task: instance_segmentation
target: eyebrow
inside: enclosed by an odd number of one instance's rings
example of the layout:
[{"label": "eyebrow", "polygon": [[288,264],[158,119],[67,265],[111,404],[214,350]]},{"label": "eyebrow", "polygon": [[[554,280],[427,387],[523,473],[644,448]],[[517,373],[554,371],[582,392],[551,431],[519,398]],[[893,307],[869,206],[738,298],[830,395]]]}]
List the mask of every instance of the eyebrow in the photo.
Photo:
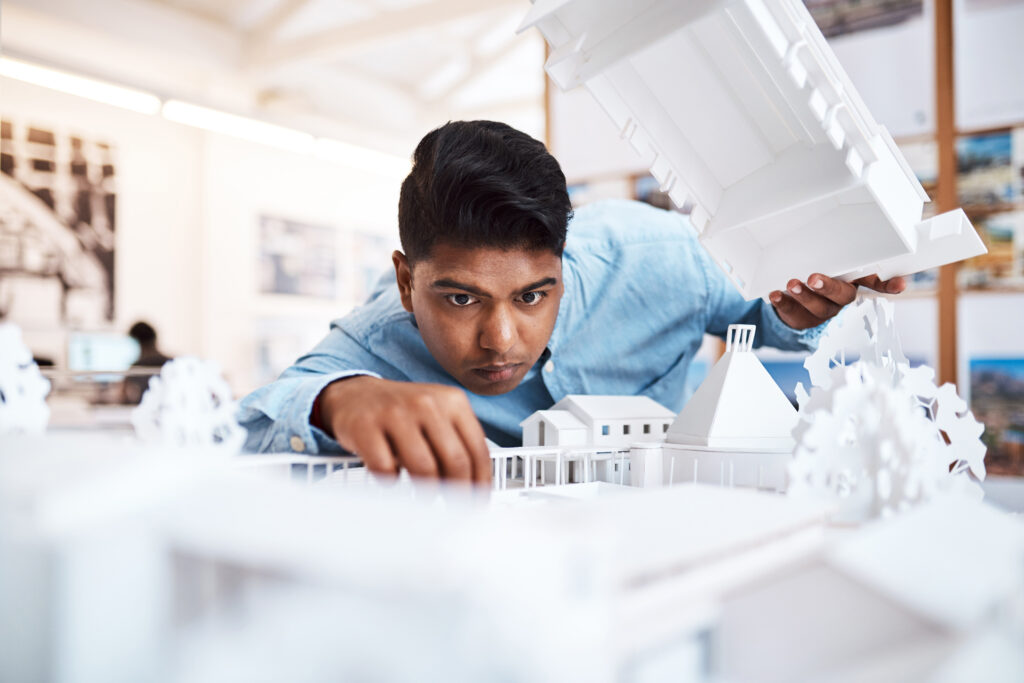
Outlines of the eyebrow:
[{"label": "eyebrow", "polygon": [[[430,287],[437,289],[441,288],[454,289],[459,289],[480,297],[486,297],[490,298],[492,295],[476,287],[450,279],[445,278],[434,281]],[[521,294],[548,286],[557,285],[557,279],[553,277],[548,277],[530,284],[516,292],[516,294]]]}]

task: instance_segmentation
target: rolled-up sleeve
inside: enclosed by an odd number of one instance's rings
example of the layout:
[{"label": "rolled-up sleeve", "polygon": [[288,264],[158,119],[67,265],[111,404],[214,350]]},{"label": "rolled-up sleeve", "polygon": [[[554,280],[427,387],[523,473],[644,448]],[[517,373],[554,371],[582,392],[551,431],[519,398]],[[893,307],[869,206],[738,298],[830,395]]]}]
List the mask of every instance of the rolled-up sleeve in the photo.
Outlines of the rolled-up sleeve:
[{"label": "rolled-up sleeve", "polygon": [[238,421],[248,431],[244,449],[250,452],[263,452],[321,454],[336,454],[345,452],[335,440],[323,431],[311,424],[310,418],[314,402],[326,386],[333,382],[358,375],[381,376],[375,369],[381,362],[336,326],[319,345],[282,373],[279,379],[254,391],[241,401],[238,413]]}]

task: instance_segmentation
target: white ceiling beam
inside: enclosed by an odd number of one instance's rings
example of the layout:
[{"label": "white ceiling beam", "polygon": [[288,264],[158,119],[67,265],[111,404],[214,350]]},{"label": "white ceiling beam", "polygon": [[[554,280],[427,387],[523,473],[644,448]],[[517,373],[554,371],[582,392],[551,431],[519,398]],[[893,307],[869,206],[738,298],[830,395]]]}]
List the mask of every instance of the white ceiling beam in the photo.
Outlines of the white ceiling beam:
[{"label": "white ceiling beam", "polygon": [[454,107],[439,105],[423,108],[419,114],[420,120],[424,121],[424,131],[436,126],[438,121],[443,122],[447,120],[462,119],[466,120],[482,118],[487,119],[501,119],[513,114],[528,113],[543,113],[543,96],[527,96],[495,101],[469,107]]},{"label": "white ceiling beam", "polygon": [[282,0],[267,13],[248,33],[246,39],[251,48],[257,51],[271,43],[283,26],[309,4],[310,0]]},{"label": "white ceiling beam", "polygon": [[471,59],[468,72],[447,86],[444,90],[429,99],[429,104],[434,105],[446,101],[478,77],[500,63],[516,50],[522,46],[522,42],[514,37],[494,52],[482,56],[474,53]]},{"label": "white ceiling beam", "polygon": [[330,62],[359,49],[415,31],[434,27],[441,24],[514,5],[523,6],[522,0],[429,0],[419,4],[381,13],[369,18],[274,45],[267,45],[251,54],[250,68],[263,69],[310,62],[319,63]]}]

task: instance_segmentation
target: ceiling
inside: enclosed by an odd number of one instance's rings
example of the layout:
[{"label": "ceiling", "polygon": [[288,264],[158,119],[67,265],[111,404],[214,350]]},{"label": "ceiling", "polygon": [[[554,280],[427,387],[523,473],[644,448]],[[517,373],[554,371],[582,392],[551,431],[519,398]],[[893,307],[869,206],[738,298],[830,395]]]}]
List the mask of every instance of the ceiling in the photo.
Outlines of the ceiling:
[{"label": "ceiling", "polygon": [[515,29],[529,7],[528,0],[188,0],[9,0],[2,4],[0,47],[9,55],[155,92],[162,97],[182,99],[408,155],[415,142],[428,130],[452,118],[500,118],[541,138],[544,134],[543,40],[533,31],[516,36]]}]

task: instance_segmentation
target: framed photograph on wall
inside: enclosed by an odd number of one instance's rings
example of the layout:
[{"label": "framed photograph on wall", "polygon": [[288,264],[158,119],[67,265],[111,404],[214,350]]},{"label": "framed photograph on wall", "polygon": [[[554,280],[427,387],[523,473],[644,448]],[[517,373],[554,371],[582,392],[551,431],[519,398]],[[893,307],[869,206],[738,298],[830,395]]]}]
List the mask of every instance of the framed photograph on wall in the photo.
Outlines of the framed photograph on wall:
[{"label": "framed photograph on wall", "polygon": [[1015,475],[1024,475],[1024,357],[1011,358],[973,358],[969,360],[971,408],[975,415],[986,427],[982,437],[988,450],[986,457],[986,466],[990,474]]},{"label": "framed photograph on wall", "polygon": [[332,226],[311,224],[263,214],[259,219],[258,278],[260,293],[288,295],[333,299],[338,295],[338,247],[337,230]]},{"label": "framed photograph on wall", "polygon": [[36,329],[107,328],[114,319],[115,291],[115,233],[117,222],[117,178],[116,151],[111,143],[63,128],[14,120],[4,117],[0,120],[0,317]]},{"label": "framed photograph on wall", "polygon": [[1005,131],[959,137],[956,142],[957,162],[957,186],[960,203],[968,210],[972,207],[987,207],[1011,204],[1020,199],[1020,184],[1012,166],[1013,152],[1013,137],[1010,130]]},{"label": "framed photograph on wall", "polygon": [[867,30],[886,27],[901,23],[912,17],[920,16],[923,11],[923,0],[805,0],[805,4],[824,35],[829,38]]}]

